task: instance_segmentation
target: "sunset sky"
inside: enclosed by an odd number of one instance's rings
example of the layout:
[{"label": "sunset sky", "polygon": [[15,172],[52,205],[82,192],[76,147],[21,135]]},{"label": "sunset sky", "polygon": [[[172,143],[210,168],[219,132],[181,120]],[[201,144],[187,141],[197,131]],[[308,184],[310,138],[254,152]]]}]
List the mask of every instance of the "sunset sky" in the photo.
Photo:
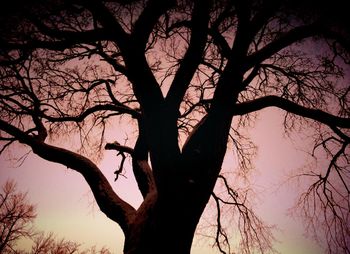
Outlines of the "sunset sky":
[{"label": "sunset sky", "polygon": [[[123,241],[123,235],[118,225],[107,218],[99,209],[93,201],[93,197],[83,178],[77,173],[60,165],[44,161],[31,153],[21,166],[15,167],[16,163],[9,161],[9,155],[5,153],[0,159],[0,185],[8,179],[13,179],[17,182],[19,190],[28,192],[29,200],[36,205],[38,216],[35,222],[36,229],[47,232],[52,232],[59,238],[63,238],[82,243],[85,248],[94,245],[100,248],[104,246],[109,248],[113,253],[122,253]],[[288,209],[294,205],[297,194],[301,187],[294,182],[284,182],[288,177],[307,162],[308,158],[302,150],[307,148],[307,143],[303,136],[294,135],[292,140],[284,138],[282,125],[283,117],[280,110],[274,109],[269,109],[261,112],[255,126],[249,129],[253,140],[258,146],[258,154],[255,161],[256,171],[252,174],[251,181],[252,185],[257,192],[256,198],[253,202],[258,209],[259,214],[270,224],[276,224],[279,228],[276,232],[277,241],[276,248],[284,254],[304,253],[311,254],[322,254],[322,252],[313,241],[304,236],[303,222],[287,216]],[[120,177],[117,183],[113,182],[114,176],[113,172],[118,165],[115,151],[106,151],[99,165],[118,193],[133,205],[138,206],[142,200],[129,170],[125,173],[127,178]],[[212,239],[207,239],[198,235],[192,248],[192,254],[209,253],[220,253],[212,247]],[[129,128],[125,126],[115,134],[118,140],[125,139]],[[13,154],[21,154],[21,150],[17,148],[11,150]],[[22,241],[19,247],[25,249],[27,242]],[[226,163],[224,167],[228,168],[231,166]]]},{"label": "sunset sky", "polygon": [[[312,1],[150,1],[31,1],[14,0],[0,11],[0,144],[0,189],[9,180],[14,181],[19,192],[26,193],[37,214],[34,223],[35,232],[55,235],[55,239],[78,243],[80,252],[107,248],[112,254],[123,254],[125,236],[125,253],[145,252],[181,254],[188,253],[191,246],[191,254],[258,254],[271,249],[271,238],[274,250],[282,254],[304,254],[349,253],[350,239],[350,37],[346,7],[343,1],[316,4]],[[31,252],[34,238],[18,240],[15,250]],[[5,253],[12,246],[4,246]]]}]

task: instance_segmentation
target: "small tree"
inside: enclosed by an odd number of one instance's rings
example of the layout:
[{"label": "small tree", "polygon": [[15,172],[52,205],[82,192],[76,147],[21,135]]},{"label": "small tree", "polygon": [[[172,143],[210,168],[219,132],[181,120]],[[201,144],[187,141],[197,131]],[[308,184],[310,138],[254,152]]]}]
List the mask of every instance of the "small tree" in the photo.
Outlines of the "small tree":
[{"label": "small tree", "polygon": [[[271,233],[247,204],[248,196],[239,192],[235,181],[222,175],[222,166],[228,145],[234,148],[238,167],[233,170],[244,176],[252,169],[251,145],[247,146],[244,129],[254,119],[253,115],[264,108],[277,107],[286,112],[284,127],[285,131],[314,129],[314,155],[327,154],[331,160],[327,168],[306,168],[302,175],[310,177],[314,183],[303,195],[300,202],[305,216],[312,226],[323,225],[330,253],[349,252],[349,196],[349,152],[350,137],[349,86],[350,36],[346,8],[341,1],[333,1],[331,6],[310,1],[266,0],[56,0],[17,3],[1,14],[0,54],[1,110],[0,127],[4,148],[17,141],[31,148],[33,152],[43,159],[61,164],[80,173],[89,185],[102,212],[119,224],[125,235],[124,253],[164,253],[163,245],[168,246],[167,253],[189,254],[196,227],[211,196],[217,205],[216,244],[221,252],[230,251],[229,237],[221,223],[223,206],[231,205],[239,215],[236,230],[241,233],[242,253],[265,252],[271,248]],[[126,154],[132,158],[132,167],[143,201],[140,207],[134,208],[116,193],[98,166],[97,161],[103,147],[116,150],[122,157],[121,166],[116,171],[116,180],[122,172]],[[118,132],[118,120],[128,122],[134,129],[135,136],[128,139],[125,145],[105,139],[106,128]],[[68,137],[81,141],[78,147],[64,147],[61,137]],[[214,193],[214,187],[218,180],[227,192]]]},{"label": "small tree", "polygon": [[17,191],[15,181],[7,181],[2,187],[0,195],[0,253],[9,253],[14,252],[16,243],[20,238],[31,238],[35,235],[33,228],[33,220],[36,218],[35,207],[31,205],[27,199],[26,194]]},{"label": "small tree", "polygon": [[32,248],[30,252],[25,252],[22,254],[74,254],[72,253],[81,254],[112,254],[108,249],[103,247],[99,250],[94,246],[89,249],[81,250],[79,243],[68,240],[62,239],[57,239],[52,233],[46,234],[42,232],[37,234],[36,236],[32,238],[33,242]]},{"label": "small tree", "polygon": [[[0,253],[25,254],[71,254],[75,253],[86,254],[108,254],[111,252],[106,248],[102,248],[98,251],[94,245],[91,249],[81,250],[79,243],[63,239],[59,240],[55,237],[53,233],[46,234],[42,232],[35,231],[33,224],[36,214],[35,207],[29,203],[26,193],[19,192],[14,181],[9,179],[1,188],[0,197]],[[23,250],[19,250],[16,246],[19,240],[24,238],[34,241],[30,252]]]}]

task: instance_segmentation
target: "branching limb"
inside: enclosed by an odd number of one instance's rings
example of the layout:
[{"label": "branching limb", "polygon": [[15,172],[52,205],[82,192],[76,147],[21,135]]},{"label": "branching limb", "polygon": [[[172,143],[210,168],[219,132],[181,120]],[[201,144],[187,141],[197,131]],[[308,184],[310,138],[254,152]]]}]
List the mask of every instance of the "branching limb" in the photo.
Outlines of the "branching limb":
[{"label": "branching limb", "polygon": [[232,113],[235,115],[242,115],[260,110],[261,109],[269,107],[277,107],[285,110],[288,112],[304,117],[323,123],[329,126],[336,126],[342,128],[350,128],[350,118],[339,117],[323,111],[322,110],[307,108],[291,101],[274,95],[270,95],[250,101],[244,102],[235,106],[235,110]]},{"label": "branching limb", "polygon": [[300,26],[293,29],[280,35],[280,37],[253,54],[247,57],[246,65],[244,70],[248,70],[253,67],[259,64],[284,48],[293,44],[293,43],[312,36],[316,35],[320,33],[320,27],[318,23],[308,25]]},{"label": "branching limb", "polygon": [[147,195],[153,195],[156,191],[156,186],[154,176],[151,168],[148,162],[148,153],[149,149],[147,143],[145,134],[145,130],[141,120],[139,120],[139,136],[136,142],[134,150],[135,152],[133,158],[133,171],[142,195],[146,199]]},{"label": "branching limb", "polygon": [[[273,236],[271,234],[271,228],[266,226],[261,220],[247,204],[247,194],[242,195],[231,188],[227,180],[224,176],[220,175],[219,178],[222,182],[223,192],[219,194],[212,193],[212,197],[215,201],[217,214],[217,220],[215,241],[215,245],[217,246],[221,253],[231,253],[230,236],[224,227],[224,223],[222,214],[228,212],[233,213],[233,217],[238,221],[237,226],[241,236],[240,243],[241,253],[254,253],[254,251],[258,251],[261,253],[265,253],[268,251],[274,251],[272,247]],[[229,225],[232,226],[232,221]],[[225,251],[226,248],[228,252]],[[230,210],[223,210],[228,209]]]},{"label": "branching limb", "polygon": [[126,177],[122,174],[124,167],[124,165],[126,157],[125,153],[127,153],[131,155],[132,156],[134,152],[134,151],[132,148],[125,146],[120,145],[120,143],[116,142],[112,143],[108,143],[105,145],[105,149],[108,150],[117,150],[118,152],[117,156],[119,156],[119,154],[122,158],[119,166],[117,170],[115,170],[114,174],[116,175],[114,181],[117,181],[119,176],[120,175]]},{"label": "branching limb", "polygon": [[64,165],[82,174],[89,185],[102,212],[103,212],[111,219],[119,224],[124,232],[127,233],[130,224],[133,219],[135,213],[135,209],[119,197],[113,190],[108,181],[97,166],[90,160],[83,156],[68,150],[62,148],[47,144],[39,140],[32,136],[27,135],[26,133],[14,126],[0,119],[0,129],[6,132],[10,135],[14,137],[20,142],[30,146],[34,153],[46,160]]},{"label": "branching limb", "polygon": [[118,151],[122,153],[127,153],[131,155],[132,157],[134,153],[134,149],[133,149],[130,147],[122,145],[118,142],[114,142],[112,143],[108,143],[105,145],[105,149],[108,150],[114,150]]},{"label": "branching limb", "polygon": [[124,153],[123,152],[119,152],[116,156],[121,155],[122,159],[120,163],[119,167],[115,172],[114,170],[115,177],[114,181],[117,181],[119,176],[120,175],[124,177],[125,177],[122,173],[123,170],[126,157]]},{"label": "branching limb", "polygon": [[92,13],[96,21],[100,22],[103,26],[104,28],[108,30],[108,35],[109,33],[112,37],[113,41],[117,42],[118,46],[120,47],[122,51],[124,51],[129,48],[128,47],[129,40],[129,36],[124,30],[122,27],[105,5],[101,1],[93,0],[89,0],[87,1],[83,1],[83,5]]},{"label": "branching limb", "polygon": [[329,162],[321,164],[318,168],[306,173],[300,173],[297,177],[309,178],[312,183],[306,191],[302,193],[297,204],[306,223],[306,227],[309,233],[332,253],[350,253],[349,245],[350,237],[349,221],[350,215],[350,188],[349,184],[350,178],[350,160],[348,151],[350,143],[350,139],[346,133],[334,126],[329,126],[333,133],[328,130],[323,131],[319,131],[312,154],[314,156],[320,157],[321,156],[329,158]]},{"label": "branching limb", "polygon": [[147,2],[147,4],[137,21],[135,22],[133,31],[132,32],[131,39],[134,40],[137,45],[144,51],[150,35],[159,19],[169,8],[175,4],[174,0],[163,1],[161,0],[152,0]]},{"label": "branching limb", "polygon": [[85,110],[78,115],[74,116],[51,116],[46,114],[42,112],[41,113],[42,118],[49,120],[51,122],[81,122],[89,116],[96,113],[100,111],[109,111],[121,113],[129,113],[137,118],[139,115],[136,110],[131,109],[126,106],[120,106],[112,104],[100,104],[89,108]]},{"label": "branching limb", "polygon": [[210,1],[204,0],[206,1],[195,1],[194,6],[191,23],[191,37],[188,48],[183,58],[171,85],[170,89],[166,98],[167,102],[175,109],[178,109],[193,76],[198,67],[201,62],[204,48],[206,44],[208,32],[209,13],[210,5]]},{"label": "branching limb", "polygon": [[[126,146],[121,145],[117,142],[111,143],[106,143],[105,149],[110,150],[116,150],[123,156],[124,153],[127,153],[131,155],[132,159],[133,172],[139,188],[143,197],[146,198],[146,196],[154,191],[156,187],[155,184],[153,174],[148,162],[148,151],[145,139],[144,134],[142,134],[144,130],[140,130],[140,134],[136,142],[134,149]],[[116,172],[121,173],[123,162],[123,158],[121,164],[118,171]]]},{"label": "branching limb", "polygon": [[[222,57],[228,59],[230,56],[231,52],[231,48],[228,42],[219,27],[227,19],[235,16],[235,11],[232,5],[228,3],[225,6],[223,11],[219,14],[217,19],[215,20],[211,26],[209,34],[210,34],[213,40],[213,42],[218,48]],[[234,22],[229,25],[234,26]],[[225,27],[231,27],[226,25]]]},{"label": "branching limb", "polygon": [[[214,199],[216,205],[217,217],[216,233],[215,240],[215,244],[218,248],[220,252],[220,253],[224,254],[228,254],[227,253],[224,249],[223,245],[228,247],[228,253],[231,253],[230,248],[229,239],[227,234],[225,230],[223,229],[221,221],[222,220],[221,215],[221,205],[220,201],[223,199],[220,199],[213,191],[212,196]],[[223,238],[223,240],[220,239]]]}]

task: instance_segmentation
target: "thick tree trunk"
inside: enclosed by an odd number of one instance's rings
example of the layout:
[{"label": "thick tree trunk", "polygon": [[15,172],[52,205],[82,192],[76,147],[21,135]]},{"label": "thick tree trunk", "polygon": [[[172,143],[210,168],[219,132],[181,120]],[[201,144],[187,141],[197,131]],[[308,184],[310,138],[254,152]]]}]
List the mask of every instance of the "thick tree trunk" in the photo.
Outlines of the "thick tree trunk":
[{"label": "thick tree trunk", "polygon": [[205,206],[205,204],[200,206],[197,202],[190,203],[189,200],[170,200],[166,201],[158,201],[152,209],[150,209],[139,217],[139,221],[136,220],[128,236],[126,236],[124,251],[125,254],[146,254],[151,253],[156,254],[160,253],[179,254],[189,254],[191,249],[194,233],[200,217]]},{"label": "thick tree trunk", "polygon": [[211,181],[203,182],[195,178],[189,177],[186,175],[180,179],[177,177],[173,179],[173,183],[169,182],[168,188],[162,189],[162,193],[155,195],[149,201],[144,203],[145,208],[140,208],[125,240],[124,254],[146,254],[151,253],[156,254],[160,253],[179,254],[189,254],[191,249],[193,239],[196,228],[201,216],[210,197],[215,184],[215,180]]},{"label": "thick tree trunk", "polygon": [[157,202],[151,207],[146,208],[138,214],[136,219],[130,230],[130,234],[126,236],[124,249],[124,253],[128,254],[169,253],[186,254],[190,253],[194,233],[199,220],[206,203],[202,201],[201,204],[195,201],[191,195],[183,196],[186,191],[180,190],[176,198],[158,197]]},{"label": "thick tree trunk", "polygon": [[198,186],[191,180],[189,181],[184,179],[180,184],[176,179],[177,185],[175,189],[171,186],[166,190],[162,190],[168,193],[161,193],[152,200],[150,200],[148,207],[139,209],[134,222],[130,230],[130,234],[126,236],[124,251],[125,254],[146,254],[151,253],[156,254],[160,253],[179,254],[189,254],[191,249],[193,239],[196,227],[210,197],[212,188],[207,185],[204,190],[203,186]]},{"label": "thick tree trunk", "polygon": [[[217,179],[220,172],[227,146],[227,141],[232,119],[230,112],[226,111],[220,111],[203,118],[189,137],[181,152],[176,151],[172,152],[165,136],[160,138],[158,147],[163,148],[154,152],[152,163],[158,166],[157,171],[161,173],[155,176],[159,179],[157,185],[158,193],[144,202],[144,206],[138,210],[136,217],[125,239],[124,254],[159,254],[163,253],[176,254],[190,254],[193,238],[197,225],[214,188]],[[158,139],[162,132],[158,131]],[[152,138],[156,139],[156,135]]]},{"label": "thick tree trunk", "polygon": [[[134,220],[125,237],[124,254],[131,254],[165,253],[176,254],[190,254],[194,234],[198,223],[212,192],[221,168],[226,149],[228,135],[232,118],[226,111],[219,114],[214,114],[204,118],[188,139],[181,152],[177,149],[177,135],[168,135],[173,133],[177,134],[176,130],[168,132],[171,126],[176,126],[176,122],[172,123],[166,116],[162,118],[162,122],[152,128],[148,128],[148,133],[154,133],[151,137],[149,142],[154,141],[151,145],[151,159],[156,182],[157,194],[147,195],[145,201],[138,210]],[[173,138],[173,142],[169,142],[169,136]]]},{"label": "thick tree trunk", "polygon": [[191,248],[194,230],[189,228],[189,225],[181,218],[182,216],[171,211],[167,208],[160,209],[156,214],[149,217],[144,228],[136,228],[126,240],[124,252],[126,254],[145,254],[152,253],[156,254],[165,253],[189,254]]}]

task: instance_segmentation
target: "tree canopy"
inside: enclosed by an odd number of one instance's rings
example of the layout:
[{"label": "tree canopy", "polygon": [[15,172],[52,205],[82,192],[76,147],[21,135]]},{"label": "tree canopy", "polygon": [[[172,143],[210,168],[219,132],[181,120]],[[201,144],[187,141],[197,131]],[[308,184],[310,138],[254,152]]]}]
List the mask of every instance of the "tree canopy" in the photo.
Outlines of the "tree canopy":
[{"label": "tree canopy", "polygon": [[[246,127],[260,110],[275,106],[286,112],[283,128],[288,132],[295,130],[311,132],[315,142],[309,153],[314,156],[328,155],[329,163],[327,168],[306,168],[300,177],[310,177],[313,183],[300,199],[299,205],[305,216],[315,228],[322,224],[330,253],[349,253],[349,201],[349,151],[350,135],[349,84],[350,36],[345,5],[340,1],[316,4],[312,1],[242,0],[147,0],[76,0],[22,1],[14,0],[1,12],[0,45],[0,138],[3,145],[2,152],[16,142],[26,145],[41,158],[64,165],[82,174],[89,186],[102,212],[119,224],[125,235],[124,253],[163,253],[157,242],[176,246],[171,253],[189,253],[196,226],[208,201],[212,197],[217,205],[218,217],[214,234],[218,248],[223,253],[230,251],[228,235],[221,225],[220,209],[225,205],[233,205],[240,216],[237,228],[241,233],[241,246],[244,254],[257,250],[263,253],[272,247],[271,232],[247,205],[245,195],[237,192],[234,182],[220,173],[228,144],[233,144],[238,167],[231,170],[244,175],[252,169],[252,146],[244,135]],[[144,199],[140,207],[134,208],[119,196],[98,167],[98,159],[105,149],[116,150],[121,157],[120,166],[115,170],[116,180],[122,174],[126,155],[132,158],[132,169],[140,191]],[[106,129],[118,132],[118,121],[124,121],[134,128],[135,134],[126,141],[105,140]],[[212,191],[217,181],[223,183],[225,198]],[[65,145],[63,141],[68,137],[75,141],[74,147]]]}]

